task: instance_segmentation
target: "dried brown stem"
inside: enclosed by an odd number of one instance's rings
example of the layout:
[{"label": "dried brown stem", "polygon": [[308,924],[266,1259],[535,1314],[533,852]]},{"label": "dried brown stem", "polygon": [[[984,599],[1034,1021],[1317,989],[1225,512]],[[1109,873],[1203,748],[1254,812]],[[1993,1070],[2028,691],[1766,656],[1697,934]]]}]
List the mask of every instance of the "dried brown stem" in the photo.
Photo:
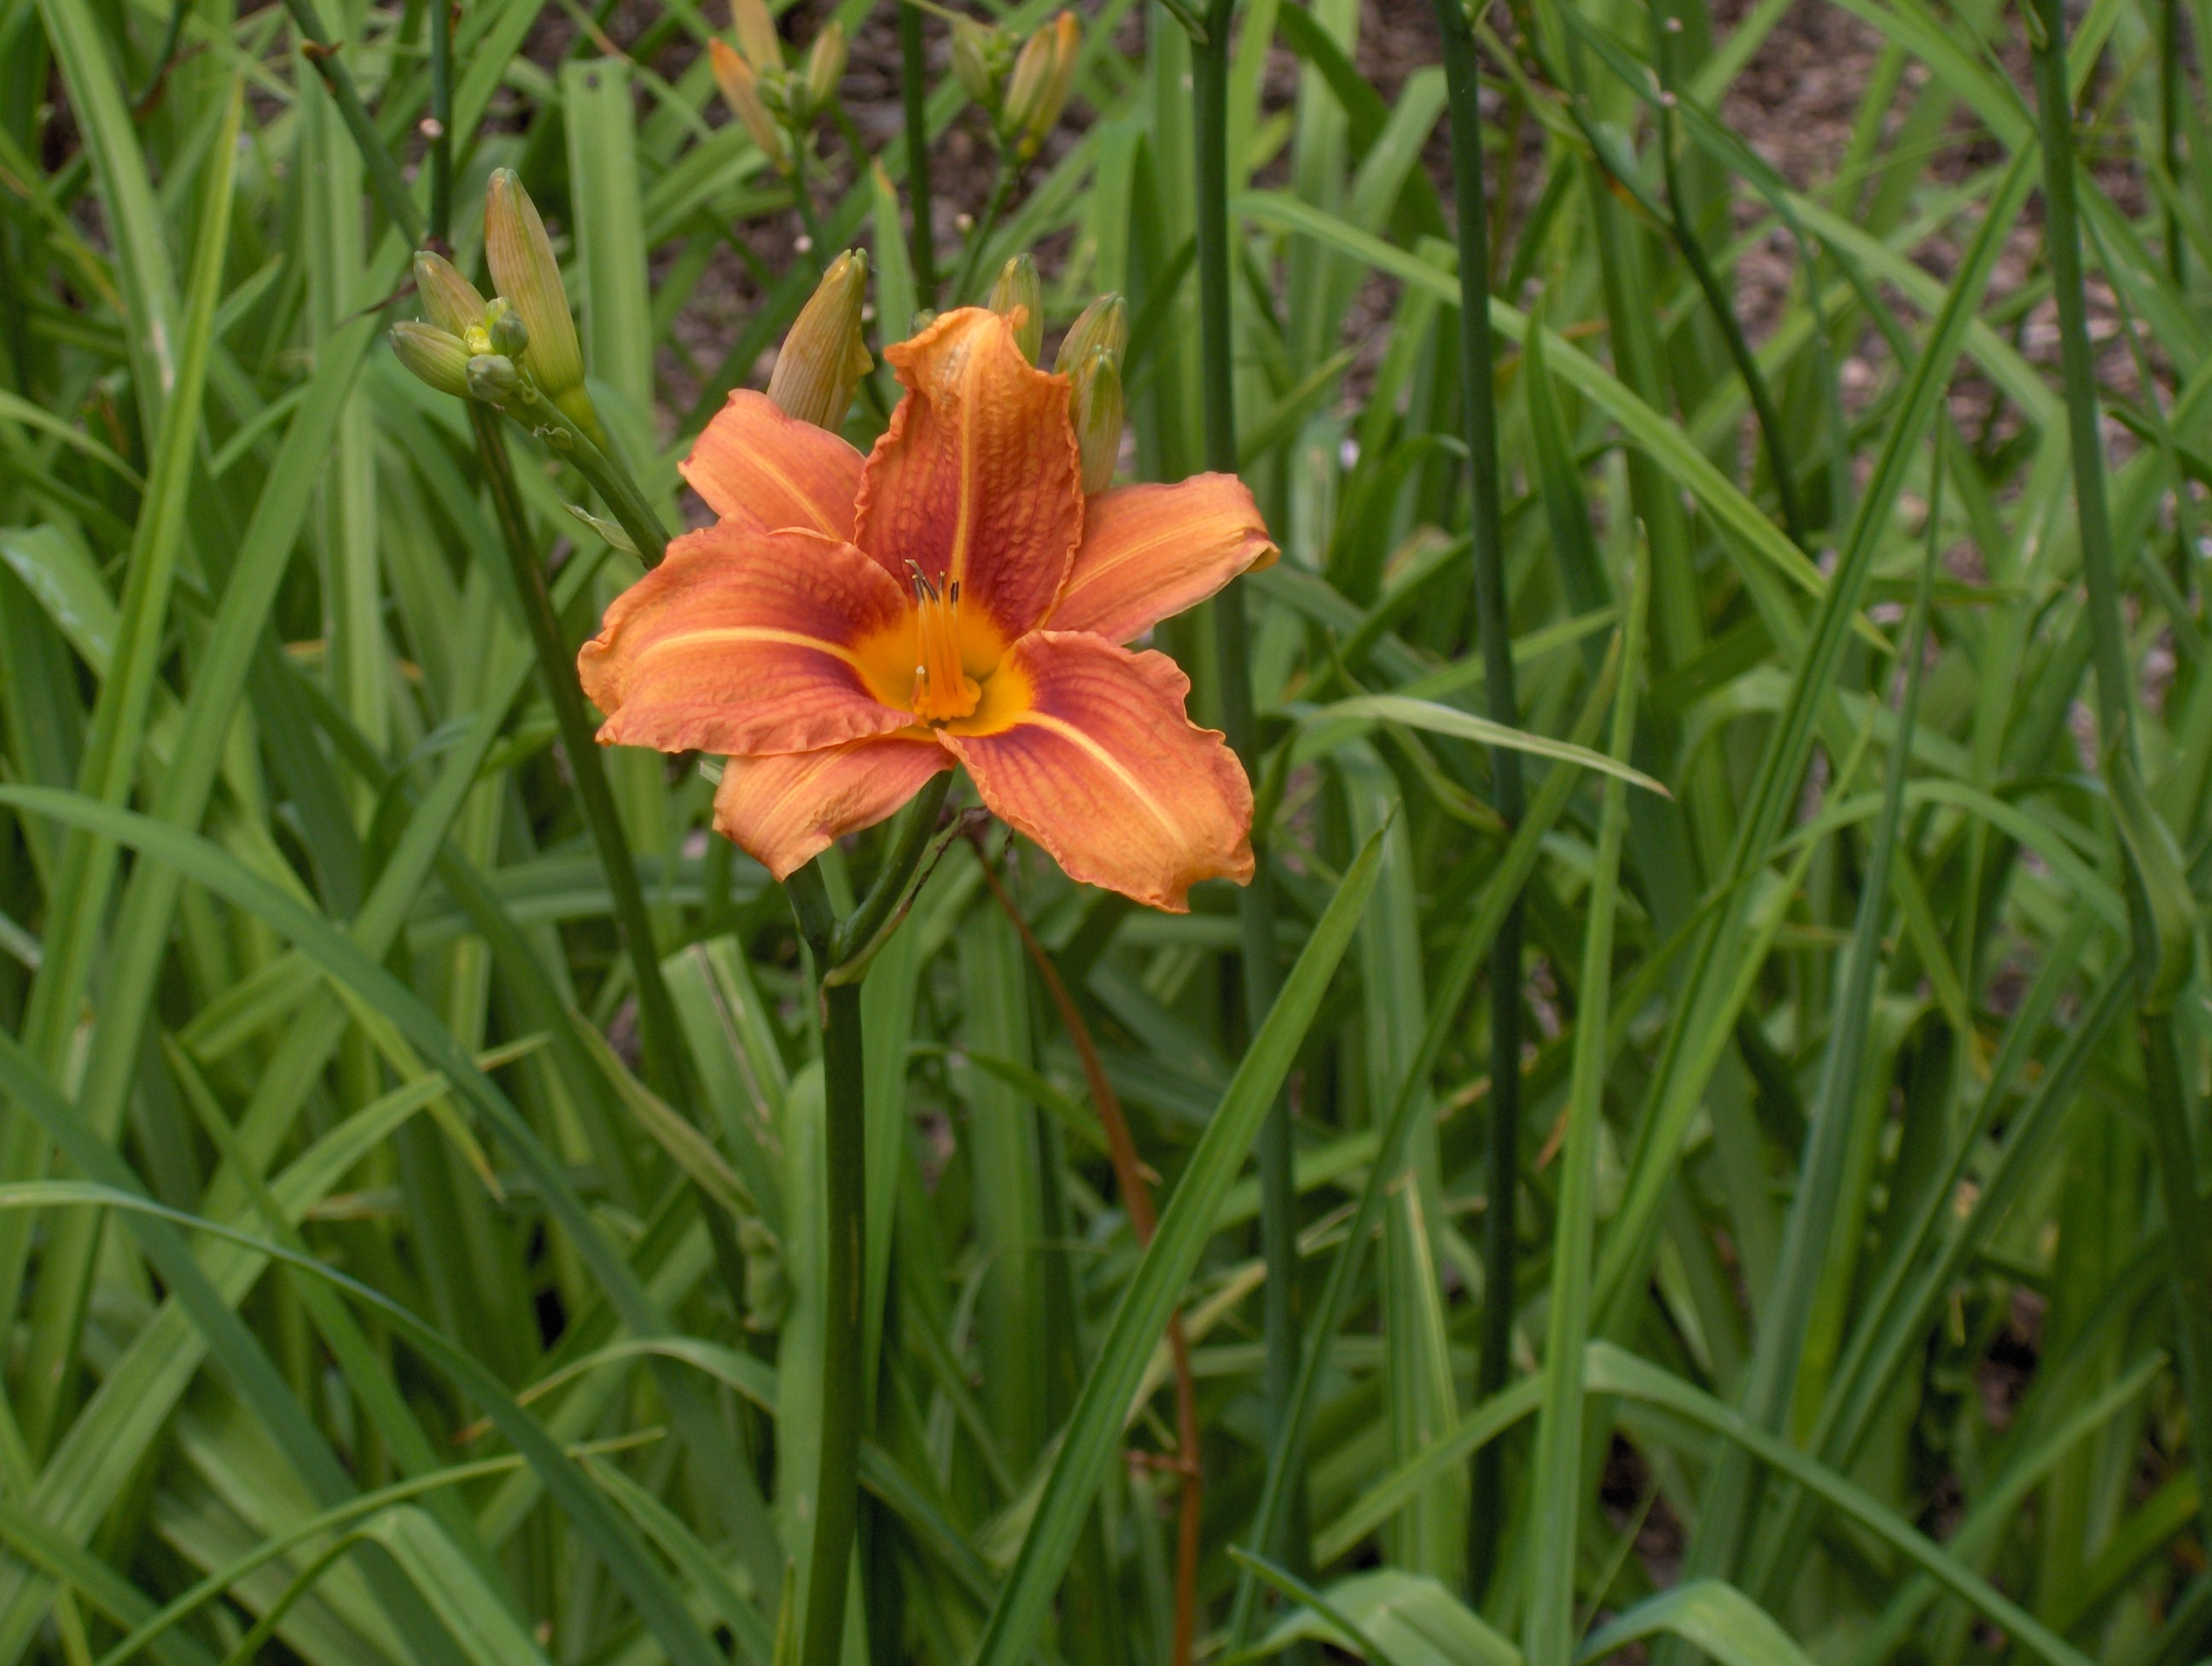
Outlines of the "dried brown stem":
[{"label": "dried brown stem", "polygon": [[[1084,1019],[1050,957],[1024,918],[978,842],[978,856],[988,887],[1016,929],[1051,997],[1078,1055],[1106,1139],[1109,1157],[1139,1244],[1150,1245],[1158,1220],[1146,1174],[1127,1123]],[[1173,1469],[1181,1478],[1171,1666],[1190,1666],[1194,1646],[1197,1572],[1202,1520],[1203,1484],[1194,1381],[1182,1314],[1179,1309],[1169,1317],[1166,1332],[1172,1359],[1176,1392],[1178,1455],[1172,1463],[1158,1466]]]}]

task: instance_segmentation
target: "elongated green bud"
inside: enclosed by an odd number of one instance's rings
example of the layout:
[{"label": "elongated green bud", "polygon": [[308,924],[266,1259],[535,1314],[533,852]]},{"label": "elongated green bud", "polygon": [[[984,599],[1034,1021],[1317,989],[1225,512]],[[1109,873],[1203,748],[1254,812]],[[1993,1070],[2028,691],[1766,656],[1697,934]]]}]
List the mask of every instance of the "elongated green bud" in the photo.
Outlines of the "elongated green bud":
[{"label": "elongated green bud", "polygon": [[865,252],[849,249],[833,261],[787,336],[772,373],[768,395],[786,414],[836,433],[841,428],[858,384],[873,364],[863,339],[862,321],[868,266]]},{"label": "elongated green bud", "polygon": [[468,397],[470,391],[468,374],[470,356],[460,337],[433,324],[404,320],[392,325],[388,335],[393,350],[404,367],[419,380],[438,392],[454,397]]},{"label": "elongated green bud", "polygon": [[527,330],[527,365],[538,388],[596,441],[601,430],[584,386],[584,365],[578,336],[550,242],[536,207],[513,169],[495,169],[488,183],[485,219],[486,258],[499,289]]},{"label": "elongated green bud", "polygon": [[1041,283],[1034,258],[1026,252],[1010,258],[1003,266],[993,287],[988,301],[989,309],[1010,319],[1025,357],[1033,364],[1041,357],[1042,337],[1042,310]]},{"label": "elongated green bud", "polygon": [[1081,44],[1081,27],[1074,12],[1063,10],[1051,24],[1040,28],[1026,40],[1015,63],[1008,85],[1001,122],[1002,134],[1023,160],[1035,156],[1058,123],[1071,94]]},{"label": "elongated green bud", "polygon": [[998,27],[961,15],[954,18],[952,27],[952,62],[955,73],[963,89],[996,123],[1001,110],[1003,88],[1012,60],[1011,39]]},{"label": "elongated green bud", "polygon": [[458,337],[483,316],[487,302],[477,289],[446,258],[430,251],[418,251],[413,259],[417,291],[428,321],[450,335]]},{"label": "elongated green bud", "polygon": [[1118,462],[1123,428],[1124,401],[1117,352],[1100,345],[1072,375],[1071,416],[1081,454],[1082,488],[1086,495],[1097,493],[1110,484]]},{"label": "elongated green bud", "polygon": [[1091,354],[1102,346],[1118,356],[1126,351],[1128,329],[1127,305],[1118,293],[1109,292],[1096,299],[1073,323],[1060,344],[1054,368],[1056,373],[1072,374],[1087,362]]},{"label": "elongated green bud", "polygon": [[809,118],[833,106],[848,64],[848,46],[843,26],[833,20],[818,33],[807,55],[804,79],[805,110]]},{"label": "elongated green bud", "polygon": [[520,386],[520,374],[513,361],[501,355],[477,355],[467,360],[465,368],[466,391],[472,397],[489,403],[501,404]]},{"label": "elongated green bud", "polygon": [[783,127],[763,99],[760,76],[744,55],[718,38],[708,40],[710,64],[717,85],[727,104],[762,152],[781,172],[790,170],[790,149]]},{"label": "elongated green bud", "polygon": [[759,72],[781,71],[785,63],[781,42],[773,18],[763,0],[732,0],[732,16],[738,47],[753,69]]}]

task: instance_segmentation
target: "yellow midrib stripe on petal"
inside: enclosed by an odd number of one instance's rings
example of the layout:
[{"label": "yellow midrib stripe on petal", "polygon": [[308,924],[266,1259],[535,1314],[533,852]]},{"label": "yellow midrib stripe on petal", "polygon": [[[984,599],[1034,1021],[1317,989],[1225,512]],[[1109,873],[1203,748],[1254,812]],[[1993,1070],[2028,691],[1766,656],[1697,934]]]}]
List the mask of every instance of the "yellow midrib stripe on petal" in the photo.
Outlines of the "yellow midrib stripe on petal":
[{"label": "yellow midrib stripe on petal", "polygon": [[806,507],[807,511],[824,535],[840,542],[848,541],[850,529],[841,531],[822,511],[813,495],[801,489],[793,477],[770,461],[765,454],[755,453],[755,461],[761,472],[768,476]]},{"label": "yellow midrib stripe on petal", "polygon": [[975,432],[978,426],[974,412],[975,402],[969,384],[974,373],[975,356],[971,344],[963,345],[960,373],[957,380],[961,410],[959,419],[959,471],[955,530],[945,572],[949,580],[963,583],[977,493],[975,479]]},{"label": "yellow midrib stripe on petal", "polygon": [[1179,824],[1161,807],[1139,780],[1121,762],[1084,730],[1064,719],[1033,710],[1008,727],[1012,729],[1028,722],[1057,734],[1091,756],[1119,780],[1168,836],[1171,844],[1181,844],[1182,830]]},{"label": "yellow midrib stripe on petal", "polygon": [[836,659],[851,667],[866,688],[866,678],[860,660],[852,650],[825,640],[770,627],[739,627],[706,628],[664,637],[640,648],[631,664],[632,669],[657,654],[696,645],[716,646],[750,643],[771,643],[809,648]]}]

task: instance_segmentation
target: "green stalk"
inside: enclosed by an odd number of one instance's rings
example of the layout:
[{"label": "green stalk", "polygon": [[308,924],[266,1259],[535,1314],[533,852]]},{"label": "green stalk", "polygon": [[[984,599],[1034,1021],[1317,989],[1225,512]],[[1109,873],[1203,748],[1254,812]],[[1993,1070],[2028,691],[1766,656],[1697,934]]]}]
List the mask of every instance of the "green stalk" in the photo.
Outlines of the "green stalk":
[{"label": "green stalk", "polygon": [[1011,200],[1018,183],[1018,172],[1001,149],[993,190],[983,214],[971,230],[952,286],[945,298],[952,306],[971,305],[981,258],[991,235]]},{"label": "green stalk", "polygon": [[441,250],[450,247],[453,145],[452,0],[428,0],[431,85],[430,117],[435,126],[430,143],[430,203],[427,235],[432,246]]},{"label": "green stalk", "polygon": [[918,6],[903,3],[897,8],[901,55],[901,80],[908,195],[911,214],[910,258],[916,295],[922,307],[934,307],[938,279],[936,275],[928,128],[927,71],[921,11]]},{"label": "green stalk", "polygon": [[524,615],[584,812],[609,887],[618,928],[632,965],[637,992],[642,1046],[647,1076],[659,1093],[680,1104],[690,1102],[688,1067],[674,1006],[665,982],[647,905],[568,648],[528,531],[527,517],[495,415],[490,407],[472,399],[467,403],[478,453]]},{"label": "green stalk", "polygon": [[[1196,165],[1195,228],[1206,459],[1210,468],[1233,474],[1237,469],[1231,301],[1232,234],[1227,201],[1227,90],[1234,0],[1210,0],[1203,41],[1193,40],[1194,147]],[[1301,1350],[1296,1195],[1289,1105],[1279,1093],[1266,1115],[1258,1138],[1261,1250],[1267,1272],[1263,1292],[1267,1427],[1271,1448],[1286,1437]],[[1250,775],[1260,774],[1243,581],[1240,578],[1212,601],[1223,721],[1227,741]],[[1238,893],[1241,969],[1248,1033],[1257,1034],[1273,1003],[1277,985],[1275,921],[1267,873],[1264,827],[1251,830],[1256,860],[1255,879]],[[1285,1480],[1289,1494],[1275,1541],[1261,1540],[1258,1551],[1301,1577],[1311,1568],[1304,1508],[1306,1478],[1302,1453]]]},{"label": "green stalk", "polygon": [[423,240],[423,219],[398,167],[362,102],[352,79],[340,57],[343,43],[334,43],[326,33],[311,0],[286,0],[286,6],[302,40],[301,51],[323,81],[363,159],[372,192],[392,223],[401,231],[410,245],[419,246]]},{"label": "green stalk", "polygon": [[2091,630],[2102,763],[2127,866],[2129,913],[2138,984],[2138,1031],[2172,1263],[2181,1382],[2189,1409],[2201,1520],[2212,1521],[2212,1226],[2199,1188],[2171,1001],[2190,969],[2194,904],[2171,838],[2152,809],[2141,778],[2133,721],[2133,696],[2106,490],[2093,351],[2088,333],[2076,188],[2076,164],[2062,0],[2027,0],[2044,162],[2047,246],[2057,313],[2082,563]]},{"label": "green stalk", "polygon": [[[1469,454],[1474,599],[1488,710],[1492,720],[1510,726],[1518,721],[1504,565],[1495,412],[1493,350],[1489,315],[1487,225],[1475,40],[1461,0],[1433,0],[1443,41],[1449,114],[1461,295],[1460,360],[1463,434]],[[1517,893],[1499,927],[1491,954],[1489,1197],[1483,1228],[1484,1309],[1475,1396],[1480,1404],[1503,1390],[1510,1374],[1516,1286],[1516,1206],[1519,1166],[1522,908]],[[1489,1586],[1499,1554],[1504,1511],[1502,1441],[1486,1444],[1474,1459],[1468,1547],[1468,1600],[1478,1604]],[[1492,751],[1492,806],[1509,830],[1524,813],[1521,767],[1517,754],[1500,748]]]},{"label": "green stalk", "polygon": [[501,408],[576,466],[604,499],[632,544],[635,553],[648,569],[657,567],[665,556],[668,538],[659,520],[624,466],[609,453],[602,450],[550,400],[537,395],[526,402],[520,399]]}]

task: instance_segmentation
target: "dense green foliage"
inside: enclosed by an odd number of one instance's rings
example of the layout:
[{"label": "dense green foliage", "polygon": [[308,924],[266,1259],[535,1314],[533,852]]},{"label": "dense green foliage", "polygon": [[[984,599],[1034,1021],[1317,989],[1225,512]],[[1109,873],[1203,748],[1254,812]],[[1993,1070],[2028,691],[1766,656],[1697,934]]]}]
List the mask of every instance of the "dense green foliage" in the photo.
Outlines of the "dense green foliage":
[{"label": "dense green foliage", "polygon": [[[943,170],[992,142],[953,73],[941,14],[854,0],[784,18],[794,58],[835,15],[875,87],[926,64],[929,84],[821,125],[793,188],[717,97],[697,8],[368,0],[0,0],[0,1663],[794,1660],[823,1432],[830,1180],[859,1175],[827,1116],[815,962],[781,886],[707,829],[708,771],[635,751],[579,759],[562,741],[569,654],[640,567],[619,520],[697,520],[675,463],[791,324],[830,250],[871,249],[875,334],[1039,250],[1049,342],[1101,290],[1127,297],[1126,479],[1174,480],[1234,455],[1285,559],[1158,636],[1253,761],[1266,890],[1206,885],[1175,916],[1079,886],[1000,827],[950,844],[853,997],[864,1040],[859,1521],[844,1659],[1114,1666],[1176,1656],[1178,1494],[1202,1474],[1194,1613],[1201,1653],[1341,1648],[1374,1660],[1558,1665],[1634,1644],[1668,1660],[2191,1664],[2210,1651],[2212,1012],[2197,963],[2212,775],[2212,149],[2206,0],[1838,1],[1878,39],[1847,145],[1820,179],[1787,180],[1725,119],[1738,78],[1815,0],[1510,0],[1477,16],[1490,224],[1455,214],[1444,68],[1367,80],[1357,0],[1108,1],[1086,16],[1073,102],[1036,161],[993,178]],[[417,383],[384,344],[426,234],[482,283],[483,184],[514,167],[554,225],[599,416],[643,490],[627,510],[523,429]],[[827,854],[816,894],[847,911],[900,848],[895,823]],[[1462,374],[1462,250],[1486,250],[1493,385]],[[1158,1233],[1141,1244],[1108,1149],[1117,1102],[1159,1196]],[[1267,1207],[1251,1150],[1287,1095],[1294,1212]],[[939,234],[910,241],[915,131],[934,136]],[[1494,1119],[1493,1015],[1516,1013],[1517,1122]],[[1194,182],[1209,131],[1226,149],[1225,241]],[[896,392],[878,369],[847,423],[867,445]],[[1486,660],[1477,598],[1490,569],[1509,601]],[[1567,757],[1568,740],[1656,777],[1664,794]],[[1194,1419],[1162,1329],[1180,1311]],[[541,569],[560,651],[532,648]]]}]

